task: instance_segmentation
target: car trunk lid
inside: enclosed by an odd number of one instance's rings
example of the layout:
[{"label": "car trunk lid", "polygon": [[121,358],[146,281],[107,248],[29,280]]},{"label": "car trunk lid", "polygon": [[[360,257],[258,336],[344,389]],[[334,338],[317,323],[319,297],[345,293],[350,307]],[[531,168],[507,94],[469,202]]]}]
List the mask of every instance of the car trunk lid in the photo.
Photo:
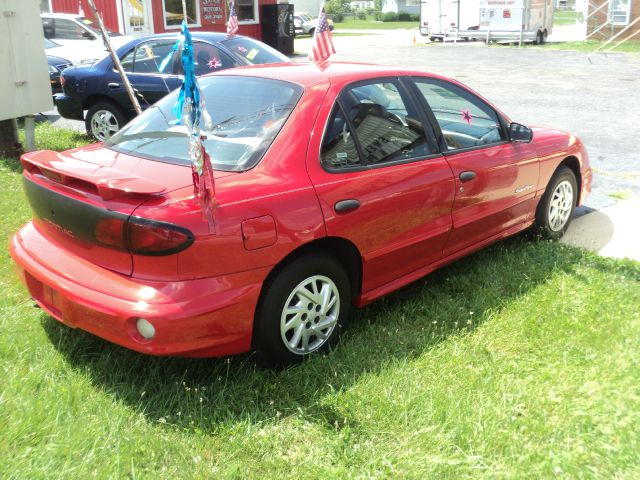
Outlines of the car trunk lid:
[{"label": "car trunk lid", "polygon": [[[192,181],[191,169],[188,167],[144,159],[112,151],[98,144],[80,149],[63,152],[41,151],[23,155],[21,161],[24,167],[24,180],[26,193],[32,208],[34,225],[46,237],[77,255],[95,264],[126,275],[131,275],[133,268],[132,258],[125,240],[127,224],[136,207],[155,198],[161,203],[165,193],[190,185]],[[224,176],[227,172],[216,172],[216,177]]]}]

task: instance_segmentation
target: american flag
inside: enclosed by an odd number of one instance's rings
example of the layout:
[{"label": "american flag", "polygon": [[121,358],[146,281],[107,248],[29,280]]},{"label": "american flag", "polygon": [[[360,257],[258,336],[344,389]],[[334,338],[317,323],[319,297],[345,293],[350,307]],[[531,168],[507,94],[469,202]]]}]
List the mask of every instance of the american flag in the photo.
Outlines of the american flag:
[{"label": "american flag", "polygon": [[311,52],[309,54],[309,60],[319,62],[326,60],[333,53],[335,53],[335,49],[332,40],[329,26],[323,3],[320,11],[317,26],[315,30]]},{"label": "american flag", "polygon": [[238,19],[235,4],[235,0],[232,0],[230,4],[230,12],[229,19],[227,23],[227,34],[235,34],[238,29]]}]

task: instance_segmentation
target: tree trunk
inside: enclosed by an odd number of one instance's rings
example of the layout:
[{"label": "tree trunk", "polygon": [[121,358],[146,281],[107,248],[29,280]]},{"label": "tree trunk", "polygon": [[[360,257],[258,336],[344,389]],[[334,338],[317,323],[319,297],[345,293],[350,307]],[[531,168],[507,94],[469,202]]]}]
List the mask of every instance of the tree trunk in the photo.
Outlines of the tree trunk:
[{"label": "tree trunk", "polygon": [[21,152],[21,146],[17,140],[17,133],[15,121],[11,119],[8,120],[0,121],[0,157],[9,158],[17,158]]}]

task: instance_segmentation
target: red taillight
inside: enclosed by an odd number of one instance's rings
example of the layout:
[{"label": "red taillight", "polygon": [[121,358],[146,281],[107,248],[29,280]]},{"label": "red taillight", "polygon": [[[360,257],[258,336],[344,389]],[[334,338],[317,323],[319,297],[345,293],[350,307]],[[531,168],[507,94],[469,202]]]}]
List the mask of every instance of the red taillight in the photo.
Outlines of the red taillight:
[{"label": "red taillight", "polygon": [[176,253],[183,250],[192,244],[194,240],[193,234],[189,230],[172,224],[144,219],[139,217],[130,217],[128,224],[128,233],[127,237],[129,250],[133,253],[144,255],[166,255]]},{"label": "red taillight", "polygon": [[183,250],[192,244],[194,240],[193,234],[187,229],[168,223],[154,221],[138,217],[131,217],[127,220],[119,218],[103,218],[97,225],[94,232],[95,239],[101,244],[120,249],[126,249],[135,254],[157,256],[173,254]]},{"label": "red taillight", "polygon": [[126,219],[114,218],[103,218],[98,223],[94,231],[94,236],[97,241],[102,244],[120,249],[126,249],[125,233]]},{"label": "red taillight", "polygon": [[64,86],[66,82],[65,78],[63,74],[61,74],[60,77],[60,82],[61,86]]}]

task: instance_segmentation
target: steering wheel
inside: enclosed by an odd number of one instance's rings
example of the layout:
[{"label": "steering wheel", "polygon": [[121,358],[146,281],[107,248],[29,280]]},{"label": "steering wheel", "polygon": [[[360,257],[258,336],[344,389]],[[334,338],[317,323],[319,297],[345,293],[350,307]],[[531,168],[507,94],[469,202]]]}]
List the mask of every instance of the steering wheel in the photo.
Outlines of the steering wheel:
[{"label": "steering wheel", "polygon": [[484,145],[488,143],[491,143],[492,139],[492,138],[495,134],[495,130],[489,130],[488,132],[483,135],[478,139],[474,142],[474,145],[478,146],[480,145]]}]

